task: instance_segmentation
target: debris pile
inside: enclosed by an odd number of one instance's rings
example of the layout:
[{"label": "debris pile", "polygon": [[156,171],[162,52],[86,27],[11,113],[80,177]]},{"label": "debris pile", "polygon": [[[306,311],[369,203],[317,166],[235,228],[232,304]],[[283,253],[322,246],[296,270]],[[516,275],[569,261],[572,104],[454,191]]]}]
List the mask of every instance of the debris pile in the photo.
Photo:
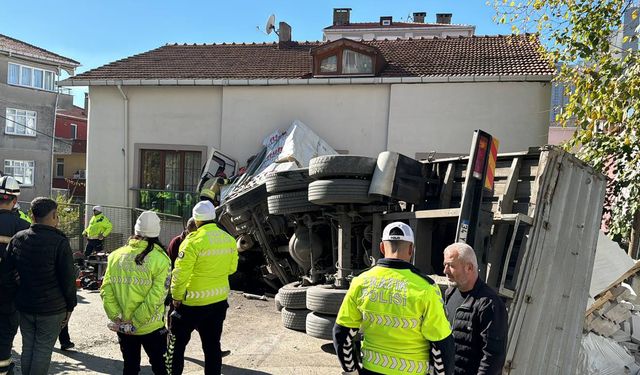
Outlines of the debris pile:
[{"label": "debris pile", "polygon": [[632,287],[623,281],[633,279],[640,270],[640,263],[633,260],[612,241],[601,234],[598,243],[590,290],[590,297],[586,312],[584,329],[587,334],[583,337],[581,359],[581,373],[588,374],[639,374],[640,368],[640,299]]}]

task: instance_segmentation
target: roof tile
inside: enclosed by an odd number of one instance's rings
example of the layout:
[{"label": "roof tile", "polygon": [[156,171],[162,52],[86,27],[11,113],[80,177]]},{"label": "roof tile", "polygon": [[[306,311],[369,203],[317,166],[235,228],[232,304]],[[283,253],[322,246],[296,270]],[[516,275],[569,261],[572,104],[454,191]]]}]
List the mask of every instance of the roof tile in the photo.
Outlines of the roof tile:
[{"label": "roof tile", "polygon": [[[311,49],[324,45],[327,42],[291,42],[281,46],[277,43],[265,44],[168,45],[123,59],[83,73],[71,78],[73,80],[100,79],[265,79],[311,78],[312,64]],[[379,75],[386,77],[463,76],[476,75],[551,75],[554,71],[552,65],[541,56],[539,42],[528,35],[513,36],[469,37],[439,39],[377,40],[359,42],[378,49],[388,64]]]},{"label": "roof tile", "polygon": [[39,47],[27,43],[2,34],[0,34],[0,51],[5,51],[25,56],[44,60],[75,67],[79,66],[80,63],[71,59],[54,53]]}]

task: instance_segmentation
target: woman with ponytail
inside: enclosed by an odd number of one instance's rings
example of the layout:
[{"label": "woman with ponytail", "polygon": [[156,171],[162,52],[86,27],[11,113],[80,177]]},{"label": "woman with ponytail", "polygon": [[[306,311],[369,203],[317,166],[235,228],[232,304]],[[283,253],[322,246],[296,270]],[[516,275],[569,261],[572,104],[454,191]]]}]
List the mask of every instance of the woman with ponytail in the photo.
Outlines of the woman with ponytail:
[{"label": "woman with ponytail", "polygon": [[148,355],[154,374],[167,374],[163,356],[166,351],[166,341],[167,331],[164,324],[165,300],[168,290],[170,280],[171,262],[158,238],[160,233],[160,219],[153,211],[144,211],[138,219],[134,229],[135,236],[130,237],[126,245],[109,254],[107,268],[100,291],[105,311],[110,321],[109,328],[117,332],[119,342],[124,361],[123,375],[138,374],[140,370],[141,346]]}]

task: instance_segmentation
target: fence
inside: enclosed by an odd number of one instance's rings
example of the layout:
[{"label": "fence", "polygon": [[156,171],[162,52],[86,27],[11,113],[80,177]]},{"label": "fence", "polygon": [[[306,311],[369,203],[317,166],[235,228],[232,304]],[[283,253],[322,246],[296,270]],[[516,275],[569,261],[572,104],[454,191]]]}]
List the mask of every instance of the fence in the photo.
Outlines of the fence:
[{"label": "fence", "polygon": [[[63,231],[68,237],[73,251],[83,251],[87,240],[82,236],[83,229],[87,226],[92,215],[92,210],[93,204],[67,204],[59,202],[58,213],[60,220],[59,229]],[[103,214],[110,219],[113,226],[112,232],[104,241],[104,251],[110,252],[126,244],[127,239],[133,234],[133,229],[138,216],[145,210],[137,208],[133,208],[101,205]],[[156,212],[161,220],[161,230],[159,239],[166,247],[171,239],[182,232],[184,228],[185,220],[180,216],[173,215]],[[30,207],[30,202],[20,202],[21,208],[26,213]]]}]

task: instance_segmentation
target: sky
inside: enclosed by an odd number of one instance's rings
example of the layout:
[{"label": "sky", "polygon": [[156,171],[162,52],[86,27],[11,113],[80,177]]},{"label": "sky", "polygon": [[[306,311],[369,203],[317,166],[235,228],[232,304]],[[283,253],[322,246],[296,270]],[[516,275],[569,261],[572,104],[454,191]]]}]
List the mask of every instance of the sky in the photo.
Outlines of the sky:
[{"label": "sky", "polygon": [[[274,42],[277,38],[276,34],[267,35],[263,32],[266,21],[270,14],[275,14],[276,22],[284,21],[291,25],[294,41],[322,40],[322,29],[331,25],[333,8],[351,8],[351,22],[367,22],[378,21],[380,16],[392,16],[395,21],[405,20],[414,12],[427,12],[426,22],[435,22],[435,13],[453,13],[452,23],[476,25],[476,35],[510,34],[510,26],[496,25],[493,21],[494,10],[486,4],[486,0],[385,0],[241,0],[225,1],[215,0],[181,1],[159,0],[69,0],[58,2],[47,0],[28,0],[16,1],[0,0],[0,8],[5,16],[0,23],[0,33],[40,47],[80,62],[79,73],[171,43]],[[81,89],[75,89],[75,105],[83,106],[84,100]]]}]

